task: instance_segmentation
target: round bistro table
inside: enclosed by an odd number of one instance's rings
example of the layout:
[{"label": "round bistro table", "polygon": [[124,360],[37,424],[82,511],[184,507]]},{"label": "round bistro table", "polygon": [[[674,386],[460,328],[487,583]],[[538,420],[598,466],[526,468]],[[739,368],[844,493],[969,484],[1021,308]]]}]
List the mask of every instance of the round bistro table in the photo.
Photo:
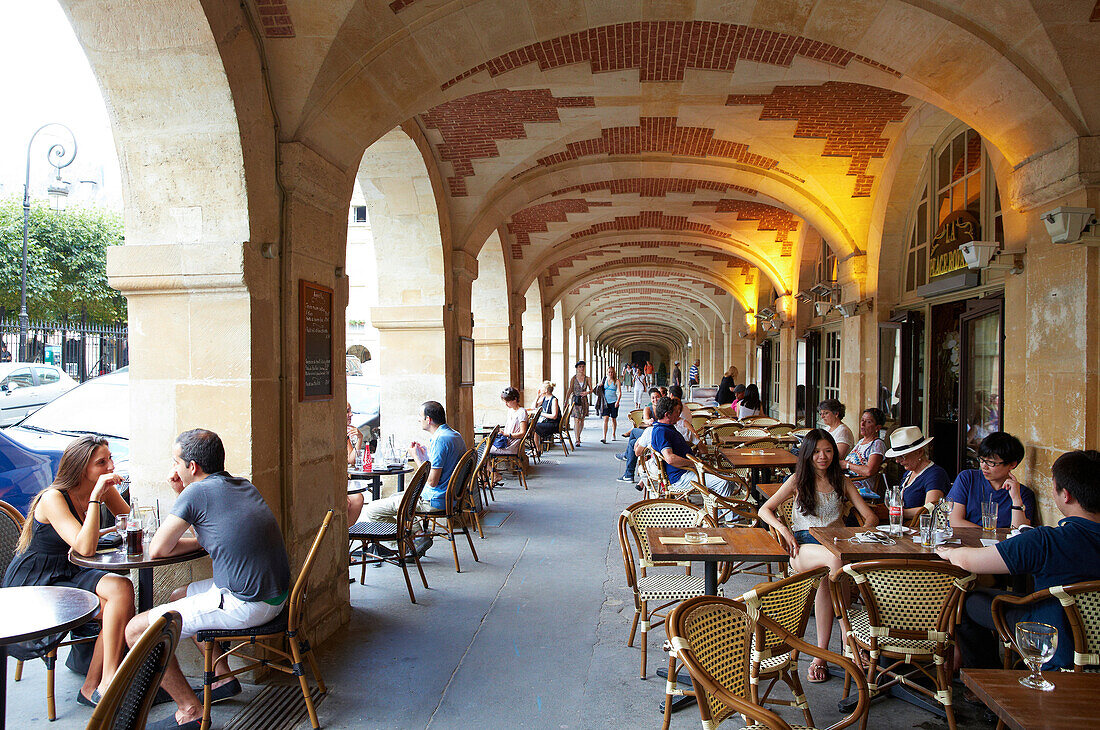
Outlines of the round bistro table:
[{"label": "round bistro table", "polygon": [[153,559],[150,554],[148,545],[143,545],[143,555],[127,555],[124,544],[122,548],[87,556],[77,555],[71,549],[68,556],[71,563],[79,566],[98,569],[110,572],[123,573],[133,569],[138,570],[139,577],[138,594],[138,604],[139,612],[144,612],[153,608],[153,568],[185,562],[207,556],[207,551],[201,548],[185,553],[164,558]]},{"label": "round bistro table", "polygon": [[0,588],[0,730],[6,726],[6,666],[8,645],[39,638],[52,634],[66,632],[89,621],[99,610],[99,598],[93,593],[76,588],[56,586],[20,586]]}]

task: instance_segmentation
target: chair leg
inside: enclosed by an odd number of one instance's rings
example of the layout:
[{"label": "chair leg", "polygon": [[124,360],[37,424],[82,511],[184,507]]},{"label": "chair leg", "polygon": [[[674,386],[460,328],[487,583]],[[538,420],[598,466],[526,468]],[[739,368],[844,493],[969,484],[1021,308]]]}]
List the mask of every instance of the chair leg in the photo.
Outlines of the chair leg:
[{"label": "chair leg", "polygon": [[647,651],[649,620],[649,616],[647,602],[642,601],[641,607],[640,636],[640,650],[641,654],[640,679],[646,679],[647,673]]},{"label": "chair leg", "polygon": [[669,730],[671,718],[671,706],[673,702],[673,690],[676,684],[677,670],[675,654],[670,650],[669,654],[668,671],[666,682],[666,687],[663,716],[662,730]]},{"label": "chair leg", "polygon": [[475,562],[479,562],[479,559],[477,555],[476,550],[473,543],[471,534],[469,531],[467,526],[464,523],[462,529],[466,536]]},{"label": "chair leg", "polygon": [[[294,663],[295,670],[300,684],[312,727],[316,730],[320,727],[315,707],[310,692],[308,683],[302,665],[302,657],[297,637],[290,639],[289,643]],[[318,676],[318,685],[322,684]],[[311,661],[311,669],[314,663]]]},{"label": "chair leg", "polygon": [[14,681],[19,682],[22,677],[23,666],[24,664],[23,660],[17,660],[16,667],[14,677]]},{"label": "chair leg", "polygon": [[517,467],[517,471],[519,479],[523,485],[524,489],[528,491],[528,487],[525,474],[525,471],[521,463]]},{"label": "chair leg", "polygon": [[213,641],[204,642],[203,653],[204,658],[203,695],[203,712],[200,730],[209,730],[210,726],[210,721],[212,698],[212,687],[214,671],[214,653],[217,642]]},{"label": "chair leg", "polygon": [[631,626],[627,644],[628,647],[632,647],[639,622],[640,614],[640,609],[636,606]]},{"label": "chair leg", "polygon": [[956,721],[953,708],[951,678],[946,666],[946,661],[941,661],[942,657],[936,657],[937,685],[937,693],[944,708],[948,724],[949,730],[956,730]]},{"label": "chair leg", "polygon": [[299,629],[298,643],[299,649],[305,657],[309,664],[320,694],[327,694],[327,688],[325,684],[318,664],[315,658],[311,645]]},{"label": "chair leg", "polygon": [[456,571],[456,573],[461,573],[457,552],[457,548],[452,524],[450,519],[448,519],[447,524],[448,538],[451,544]]},{"label": "chair leg", "polygon": [[398,558],[400,566],[402,570],[410,598],[410,600],[414,605],[416,602],[411,581],[409,575],[405,556],[403,550],[402,553]]},{"label": "chair leg", "polygon": [[43,658],[46,666],[46,687],[47,713],[49,721],[54,721],[56,717],[54,686],[56,660],[57,654],[55,648]]},{"label": "chair leg", "polygon": [[[798,674],[798,670],[797,661],[794,662],[794,672],[785,672],[783,676],[784,680],[788,685],[791,690],[795,700],[796,705],[800,707],[803,711],[807,727],[814,727],[814,723],[809,705]],[[846,673],[846,677],[850,682],[850,677]]]},{"label": "chair leg", "polygon": [[413,557],[417,568],[421,577],[424,588],[426,589],[429,587],[427,582],[426,577],[422,568],[419,556],[415,551],[415,546],[414,548]]}]

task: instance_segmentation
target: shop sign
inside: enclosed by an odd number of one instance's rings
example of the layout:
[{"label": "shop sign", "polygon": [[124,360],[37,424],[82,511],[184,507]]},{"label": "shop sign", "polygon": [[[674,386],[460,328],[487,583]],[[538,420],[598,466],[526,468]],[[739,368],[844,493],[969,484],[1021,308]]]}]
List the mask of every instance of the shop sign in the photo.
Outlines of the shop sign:
[{"label": "shop sign", "polygon": [[978,239],[980,234],[980,223],[972,213],[966,210],[960,210],[951,214],[940,224],[932,241],[929,265],[929,275],[931,279],[963,269],[968,268],[959,247],[964,244]]}]

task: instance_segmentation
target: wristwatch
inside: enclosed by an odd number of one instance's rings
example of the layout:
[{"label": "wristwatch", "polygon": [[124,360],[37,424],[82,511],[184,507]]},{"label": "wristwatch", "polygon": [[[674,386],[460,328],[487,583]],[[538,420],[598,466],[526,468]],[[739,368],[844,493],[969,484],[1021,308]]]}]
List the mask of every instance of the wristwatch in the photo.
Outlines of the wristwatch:
[{"label": "wristwatch", "polygon": [[1010,509],[1015,510],[1024,511],[1024,507],[1022,506],[1012,505]]}]

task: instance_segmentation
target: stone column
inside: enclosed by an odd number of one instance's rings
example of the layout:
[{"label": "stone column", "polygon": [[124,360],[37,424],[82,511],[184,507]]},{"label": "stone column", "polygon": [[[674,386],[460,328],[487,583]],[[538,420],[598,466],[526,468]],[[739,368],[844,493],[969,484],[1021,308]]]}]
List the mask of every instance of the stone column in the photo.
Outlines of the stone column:
[{"label": "stone column", "polygon": [[549,379],[559,382],[559,390],[564,391],[568,384],[567,359],[567,342],[568,332],[559,307],[543,307],[547,313],[547,325],[544,329],[545,337],[548,341],[549,363]]},{"label": "stone column", "polygon": [[779,411],[777,415],[782,422],[794,423],[796,414],[796,390],[797,342],[796,331],[793,326],[783,326],[779,332],[780,354],[780,378]]},{"label": "stone column", "polygon": [[[447,375],[447,398],[446,405],[449,424],[461,433],[468,447],[474,443],[473,429],[474,423],[473,400],[473,387],[459,385],[461,362],[461,337],[473,337],[471,304],[472,282],[477,278],[478,260],[464,251],[453,251],[449,253],[448,300],[444,319],[449,325]],[[476,365],[474,371],[475,384],[477,379]]]}]

